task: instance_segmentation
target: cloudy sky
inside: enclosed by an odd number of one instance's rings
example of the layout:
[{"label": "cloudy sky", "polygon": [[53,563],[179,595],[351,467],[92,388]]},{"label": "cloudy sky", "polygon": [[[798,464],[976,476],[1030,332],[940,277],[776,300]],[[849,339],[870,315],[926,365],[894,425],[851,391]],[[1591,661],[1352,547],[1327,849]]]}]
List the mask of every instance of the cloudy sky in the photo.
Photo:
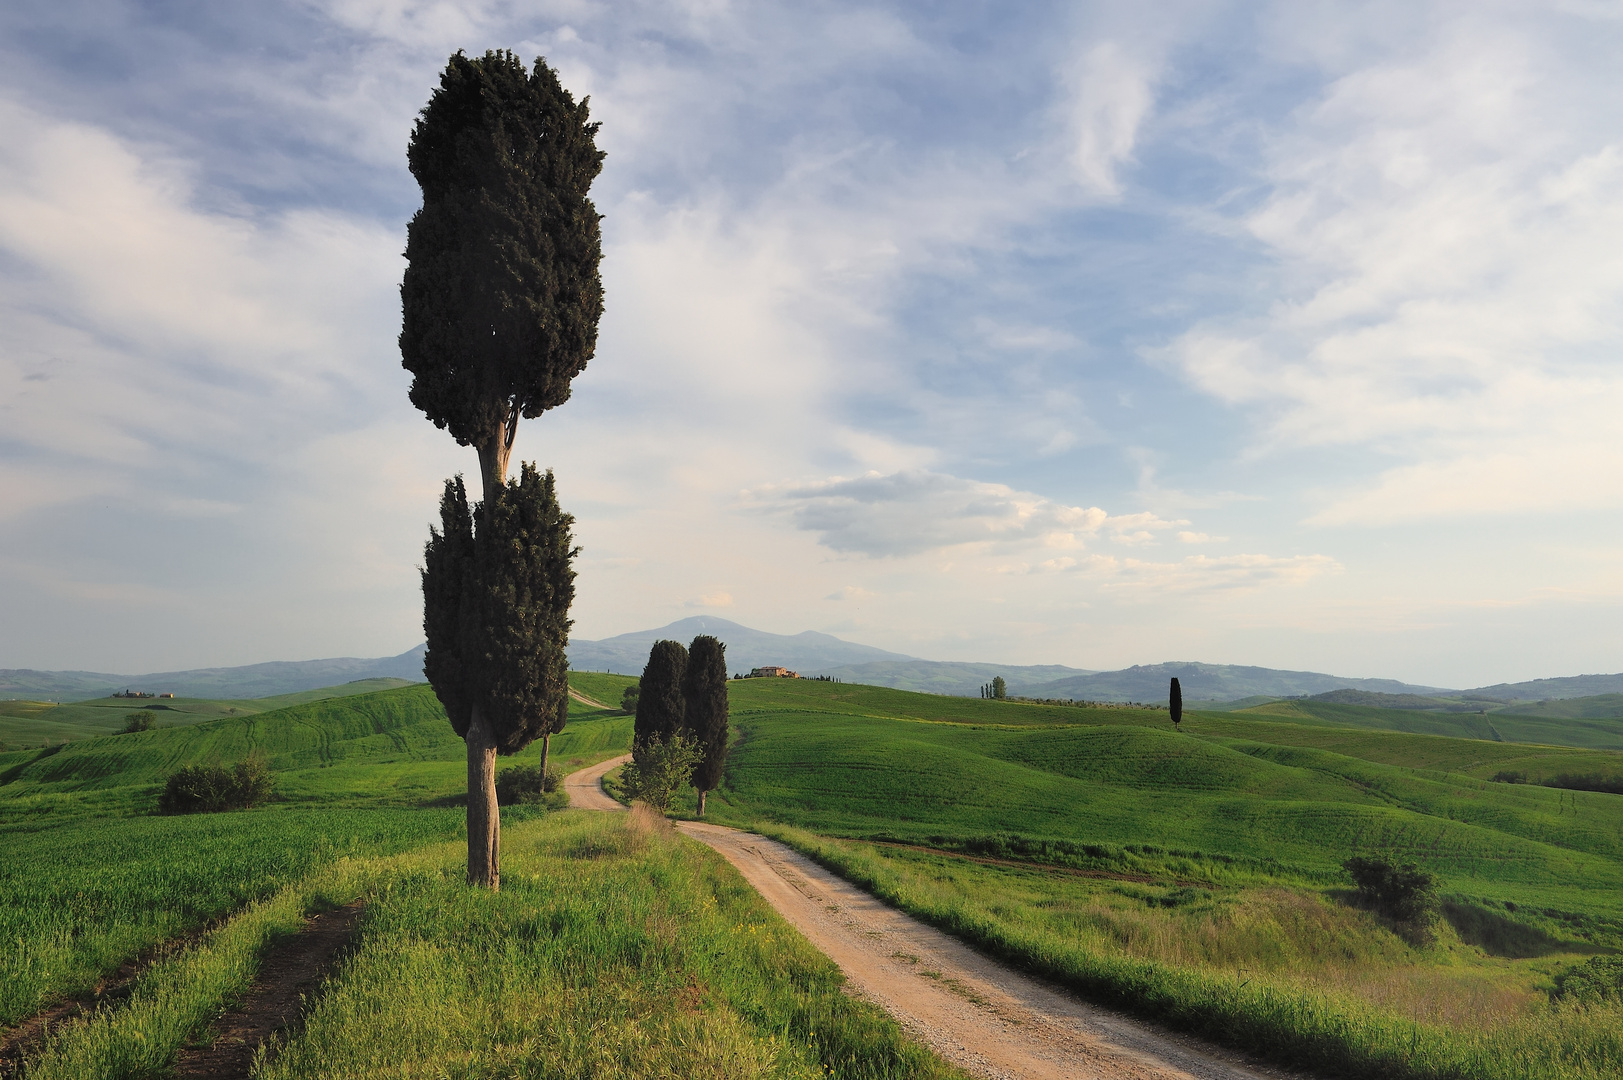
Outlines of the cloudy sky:
[{"label": "cloudy sky", "polygon": [[602,123],[606,307],[598,351],[568,404],[521,428],[517,455],[553,467],[582,544],[576,634],[600,638],[706,612],[779,633],[813,629],[928,658],[1107,667],[1181,659],[1303,668],[1455,686],[1623,667],[1623,76],[1623,5],[1596,2],[1020,4],[656,3],[153,2],[13,0],[0,8],[0,666],[128,671],[403,651],[421,639],[417,566],[443,478],[476,462],[411,408],[395,342],[405,223],[419,203],[403,154],[410,127],[451,51],[502,48],[547,59]]}]

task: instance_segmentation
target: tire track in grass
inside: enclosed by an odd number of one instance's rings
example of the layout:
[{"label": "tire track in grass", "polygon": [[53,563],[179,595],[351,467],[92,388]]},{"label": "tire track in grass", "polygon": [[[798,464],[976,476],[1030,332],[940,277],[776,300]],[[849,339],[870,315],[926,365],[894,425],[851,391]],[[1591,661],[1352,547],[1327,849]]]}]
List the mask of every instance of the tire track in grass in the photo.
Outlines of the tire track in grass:
[{"label": "tire track in grass", "polygon": [[243,1000],[215,1023],[207,1035],[208,1044],[188,1046],[181,1052],[173,1075],[181,1080],[246,1080],[262,1045],[272,1054],[299,1025],[322,980],[354,935],[363,907],[360,902],[307,917],[303,930],[269,951],[261,960],[255,982]]}]

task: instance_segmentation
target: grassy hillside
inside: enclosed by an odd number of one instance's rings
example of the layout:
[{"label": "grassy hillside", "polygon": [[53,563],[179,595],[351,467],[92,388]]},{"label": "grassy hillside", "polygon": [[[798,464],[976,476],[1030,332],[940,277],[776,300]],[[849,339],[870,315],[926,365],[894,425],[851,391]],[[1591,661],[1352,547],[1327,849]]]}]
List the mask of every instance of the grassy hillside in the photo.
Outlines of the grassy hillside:
[{"label": "grassy hillside", "polygon": [[41,746],[117,733],[125,726],[125,718],[134,711],[148,715],[156,727],[182,726],[230,716],[247,716],[290,706],[338,697],[353,696],[418,684],[403,679],[379,678],[273,697],[244,700],[181,698],[153,700],[106,697],[66,704],[32,701],[0,701],[0,749]]},{"label": "grassy hillside", "polygon": [[1385,737],[1246,718],[1246,714],[1196,715],[1177,733],[1161,714],[930,697],[870,687],[762,680],[731,684],[738,739],[723,790],[712,797],[718,820],[773,819],[825,834],[910,840],[1014,834],[1114,846],[1143,845],[1268,863],[1286,880],[1343,881],[1339,863],[1354,854],[1380,853],[1422,864],[1459,895],[1567,912],[1586,920],[1587,931],[1623,945],[1623,796],[1492,783],[1479,775],[1511,763],[1579,757],[1623,771],[1619,756],[1403,735]]},{"label": "grassy hillside", "polygon": [[1623,718],[1588,718],[1559,715],[1554,711],[1540,715],[1524,715],[1518,712],[1468,713],[1434,713],[1304,700],[1270,702],[1235,711],[1229,715],[1266,717],[1304,724],[1435,735],[1485,741],[1557,745],[1623,751]]},{"label": "grassy hillside", "polygon": [[[867,687],[762,680],[731,685],[737,740],[722,791],[712,793],[710,818],[765,828],[898,907],[1097,1000],[1291,1064],[1362,1076],[1430,1078],[1580,1078],[1623,1069],[1622,1009],[1552,1006],[1549,991],[1557,974],[1593,955],[1623,950],[1623,796],[1495,783],[1482,778],[1506,767],[1623,772],[1619,753],[1332,726],[1324,716],[1192,713],[1178,732],[1159,711],[934,698]],[[1342,861],[1355,854],[1416,862],[1440,881],[1444,918],[1430,941],[1355,907]]]},{"label": "grassy hillside", "polygon": [[[424,683],[393,690],[327,699],[251,715],[208,720],[188,726],[88,739],[41,749],[0,753],[0,823],[65,814],[144,812],[151,809],[168,775],[186,763],[233,763],[253,753],[264,754],[277,777],[277,796],[289,803],[362,806],[420,806],[453,800],[465,790],[465,748],[450,727],[432,690]],[[562,758],[590,756],[592,761],[619,751],[629,742],[631,718],[571,702],[571,725],[552,739],[552,752]]]}]

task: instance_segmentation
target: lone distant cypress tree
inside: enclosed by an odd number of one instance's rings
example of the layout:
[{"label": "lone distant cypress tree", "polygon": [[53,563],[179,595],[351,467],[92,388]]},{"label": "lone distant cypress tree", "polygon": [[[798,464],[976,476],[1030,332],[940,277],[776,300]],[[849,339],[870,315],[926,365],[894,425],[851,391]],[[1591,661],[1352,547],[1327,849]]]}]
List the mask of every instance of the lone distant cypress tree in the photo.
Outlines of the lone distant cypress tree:
[{"label": "lone distant cypress tree", "polygon": [[1180,683],[1178,677],[1172,677],[1170,682],[1169,697],[1169,707],[1172,721],[1176,729],[1180,725],[1182,717],[1182,696]]},{"label": "lone distant cypress tree", "polygon": [[668,741],[686,729],[686,711],[683,693],[683,682],[689,659],[687,651],[678,641],[662,640],[655,642],[641,678],[634,724],[633,754],[655,739]]},{"label": "lone distant cypress tree", "polygon": [[707,793],[718,786],[725,767],[729,730],[728,678],[724,653],[725,644],[713,636],[701,635],[692,640],[688,654],[688,661],[683,682],[686,727],[698,744],[703,756],[694,770],[692,783],[699,793],[697,816],[704,817]]}]

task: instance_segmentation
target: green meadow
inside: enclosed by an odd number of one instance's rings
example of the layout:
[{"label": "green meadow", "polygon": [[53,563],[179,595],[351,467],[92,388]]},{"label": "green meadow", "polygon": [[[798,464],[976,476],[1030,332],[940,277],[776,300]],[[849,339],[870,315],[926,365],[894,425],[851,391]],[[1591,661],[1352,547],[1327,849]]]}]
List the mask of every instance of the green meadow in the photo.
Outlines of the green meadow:
[{"label": "green meadow", "polygon": [[[1368,1076],[1589,1076],[1623,1068],[1622,1011],[1550,1004],[1554,976],[1589,957],[1623,951],[1623,796],[1493,782],[1499,770],[1623,774],[1623,753],[1591,747],[1583,724],[1557,720],[1569,746],[1448,737],[1252,710],[1188,714],[1179,732],[1164,712],[941,698],[846,684],[750,680],[732,685],[736,742],[723,791],[711,795],[709,818],[777,835],[906,911],[1109,1004],[1291,1062]],[[1342,862],[1355,854],[1414,863],[1436,876],[1443,904],[1435,941],[1417,943],[1356,905]]]},{"label": "green meadow", "polygon": [[404,679],[381,678],[361,680],[339,686],[251,700],[177,698],[155,699],[102,698],[66,703],[0,699],[0,749],[42,746],[117,733],[124,728],[127,715],[139,712],[149,717],[154,727],[184,726],[224,717],[251,715],[324,699],[365,694],[412,685]]},{"label": "green meadow", "polygon": [[[1592,745],[1586,716],[1537,718],[1568,744],[1454,737],[1272,708],[1189,714],[1176,732],[1163,711],[984,701],[806,680],[747,680],[730,683],[736,744],[709,819],[775,834],[904,910],[1095,1000],[1287,1062],[1351,1076],[1579,1078],[1623,1070],[1623,1011],[1551,1001],[1557,976],[1578,962],[1623,951],[1623,796],[1493,782],[1497,772],[1623,774],[1623,752]],[[157,1076],[251,979],[259,956],[312,909],[366,900],[358,947],[331,977],[306,1029],[258,1075],[483,1075],[948,1076],[951,1070],[904,1038],[888,1019],[839,992],[839,976],[709,851],[674,836],[648,815],[604,818],[542,806],[504,809],[504,890],[495,896],[468,891],[460,877],[465,752],[426,685],[271,702],[132,735],[85,735],[0,756],[0,1027],[91,986],[131,958],[151,959],[127,1001],[61,1030],[31,1076]],[[1355,853],[1416,863],[1438,878],[1444,911],[1433,941],[1418,941],[1354,905],[1342,861]],[[186,764],[230,762],[260,754],[277,777],[277,800],[256,810],[181,818],[152,813],[167,774]],[[571,686],[603,708],[572,700],[569,727],[552,740],[553,759],[575,768],[625,751],[632,721],[613,707],[633,678],[574,672]]]}]

